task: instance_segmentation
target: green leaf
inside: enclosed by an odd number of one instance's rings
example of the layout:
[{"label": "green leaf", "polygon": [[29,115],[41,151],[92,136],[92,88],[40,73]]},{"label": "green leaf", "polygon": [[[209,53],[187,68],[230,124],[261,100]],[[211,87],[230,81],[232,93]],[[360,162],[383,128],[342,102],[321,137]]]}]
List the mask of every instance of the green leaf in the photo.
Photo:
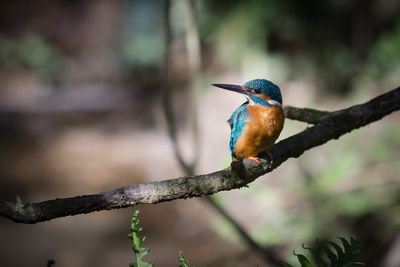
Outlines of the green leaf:
[{"label": "green leaf", "polygon": [[295,255],[296,255],[298,260],[301,265],[301,267],[312,267],[312,265],[310,261],[303,255],[301,254],[297,254],[294,252],[292,253]]},{"label": "green leaf", "polygon": [[362,265],[362,263],[354,261],[354,258],[361,253],[361,242],[355,239],[351,238],[349,243],[345,238],[340,238],[344,248],[343,256],[339,257],[338,266],[348,266],[350,267],[356,265]]},{"label": "green leaf", "polygon": [[190,267],[188,260],[187,261],[182,252],[183,251],[179,251],[178,253],[179,267]]},{"label": "green leaf", "polygon": [[325,253],[331,262],[332,267],[333,266],[337,266],[338,261],[338,257],[336,255],[326,244],[327,243],[319,242],[319,245],[321,248]]},{"label": "green leaf", "polygon": [[136,262],[130,264],[131,267],[153,267],[154,263],[147,262],[143,260],[143,257],[149,253],[150,249],[148,248],[143,248],[142,245],[145,239],[145,237],[143,237],[139,236],[139,232],[140,232],[144,229],[141,227],[139,227],[140,220],[138,219],[139,213],[137,209],[133,214],[131,221],[130,232],[128,236],[131,240],[131,245],[134,252],[136,256]]},{"label": "green leaf", "polygon": [[311,252],[313,259],[314,262],[316,263],[317,267],[328,267],[327,263],[323,260],[320,254],[317,250],[310,247],[306,247],[303,243],[303,248],[309,250]]},{"label": "green leaf", "polygon": [[[352,245],[350,245],[352,244],[348,242],[345,238],[341,237],[339,238],[341,241],[345,251],[347,251],[351,250]],[[353,240],[353,238],[351,238],[351,243]]]},{"label": "green leaf", "polygon": [[333,242],[329,241],[327,243],[331,245],[332,245],[332,247],[336,250],[337,258],[340,259],[345,257],[345,254],[342,248],[343,247],[341,247],[337,244]]}]

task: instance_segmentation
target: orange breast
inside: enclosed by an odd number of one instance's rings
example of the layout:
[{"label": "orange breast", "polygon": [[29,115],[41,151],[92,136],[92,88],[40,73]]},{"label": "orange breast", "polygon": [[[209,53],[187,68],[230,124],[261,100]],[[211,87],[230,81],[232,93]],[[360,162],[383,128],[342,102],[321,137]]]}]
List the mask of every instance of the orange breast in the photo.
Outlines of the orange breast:
[{"label": "orange breast", "polygon": [[284,114],[282,108],[278,106],[271,106],[267,107],[259,105],[249,105],[248,107],[249,115],[249,120],[235,146],[235,158],[240,159],[246,158],[252,156],[256,156],[262,152],[267,152],[279,136],[284,124]]}]

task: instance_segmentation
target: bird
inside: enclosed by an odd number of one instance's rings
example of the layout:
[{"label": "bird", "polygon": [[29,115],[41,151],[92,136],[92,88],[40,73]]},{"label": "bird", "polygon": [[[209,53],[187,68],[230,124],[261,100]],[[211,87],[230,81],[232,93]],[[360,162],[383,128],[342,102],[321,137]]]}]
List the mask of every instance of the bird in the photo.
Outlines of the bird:
[{"label": "bird", "polygon": [[238,160],[249,159],[254,161],[258,164],[262,164],[260,158],[267,156],[270,160],[268,166],[272,166],[273,156],[269,151],[279,136],[283,128],[285,116],[282,107],[282,95],[279,86],[268,80],[264,79],[254,79],[247,82],[243,85],[227,84],[211,84],[214,86],[223,89],[243,94],[246,96],[246,101],[234,111],[228,121],[231,131],[229,146],[231,154],[233,160]]}]

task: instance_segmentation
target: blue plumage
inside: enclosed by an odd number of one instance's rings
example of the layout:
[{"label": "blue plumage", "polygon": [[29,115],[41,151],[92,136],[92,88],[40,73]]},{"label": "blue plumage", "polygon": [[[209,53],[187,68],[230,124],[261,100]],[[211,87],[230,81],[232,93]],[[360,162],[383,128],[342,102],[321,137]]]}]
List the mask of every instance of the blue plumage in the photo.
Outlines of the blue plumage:
[{"label": "blue plumage", "polygon": [[266,153],[270,158],[272,163],[272,156],[268,151],[278,137],[283,127],[284,121],[284,116],[282,108],[282,95],[278,86],[266,79],[255,79],[245,83],[244,85],[224,84],[212,84],[215,86],[227,90],[243,94],[247,96],[248,100],[235,110],[228,121],[231,128],[231,133],[229,146],[232,157],[237,160],[248,158],[260,163],[259,156],[262,153]]},{"label": "blue plumage", "polygon": [[[256,89],[260,89],[262,94],[270,96],[272,100],[278,101],[281,105],[282,103],[282,97],[281,92],[279,87],[270,81],[265,79],[255,79],[247,82],[242,86],[245,88]],[[250,96],[251,99],[258,104],[267,105],[269,105],[267,103],[262,101],[261,99],[256,96]]]},{"label": "blue plumage", "polygon": [[[231,129],[231,134],[230,139],[229,146],[232,156],[233,156],[236,143],[242,133],[249,115],[247,108],[249,101],[247,101],[244,103],[234,111],[228,121],[230,125]],[[273,100],[277,101],[282,104],[282,96],[279,87],[273,83],[268,80],[264,79],[255,79],[245,83],[243,86],[244,88],[255,89],[260,89],[262,94],[268,95]],[[259,104],[265,106],[270,106],[269,102],[266,102],[261,98],[255,95],[248,95],[254,103]]]},{"label": "blue plumage", "polygon": [[233,112],[228,122],[231,128],[231,134],[230,139],[229,146],[232,156],[233,156],[236,143],[240,136],[246,123],[249,113],[247,109],[248,101],[246,101]]}]

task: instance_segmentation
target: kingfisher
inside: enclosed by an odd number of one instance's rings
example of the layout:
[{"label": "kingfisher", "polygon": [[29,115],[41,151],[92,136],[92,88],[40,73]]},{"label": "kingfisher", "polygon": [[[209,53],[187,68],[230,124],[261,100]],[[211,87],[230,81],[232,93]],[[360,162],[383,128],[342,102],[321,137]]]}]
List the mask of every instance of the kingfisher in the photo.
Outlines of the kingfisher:
[{"label": "kingfisher", "polygon": [[260,157],[266,156],[270,159],[269,166],[272,166],[273,157],[269,150],[279,136],[284,126],[284,113],[282,107],[282,97],[280,89],[277,85],[266,79],[254,79],[247,82],[243,85],[225,84],[212,84],[216,87],[240,93],[246,95],[246,101],[234,111],[228,121],[231,131],[229,146],[233,160],[242,160],[246,158],[252,160],[261,165]]}]

